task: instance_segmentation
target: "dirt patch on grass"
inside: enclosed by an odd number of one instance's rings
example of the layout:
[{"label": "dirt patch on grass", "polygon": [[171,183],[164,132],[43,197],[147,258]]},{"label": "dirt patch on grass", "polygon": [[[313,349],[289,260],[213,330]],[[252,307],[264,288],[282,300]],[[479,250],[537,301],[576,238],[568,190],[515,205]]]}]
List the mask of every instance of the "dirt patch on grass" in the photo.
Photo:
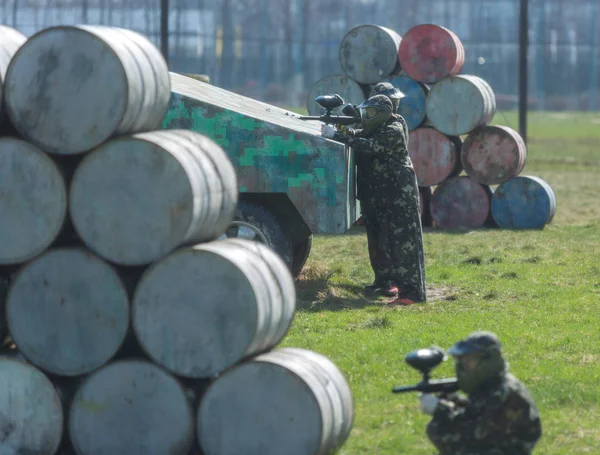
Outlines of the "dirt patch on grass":
[{"label": "dirt patch on grass", "polygon": [[[363,290],[364,283],[357,282],[339,271],[322,266],[312,264],[303,270],[296,282],[297,305],[298,309],[313,311],[326,310],[337,310],[373,306],[380,306],[391,298],[383,297]],[[456,290],[447,286],[427,286],[427,302],[446,301],[453,301],[458,299]]]}]

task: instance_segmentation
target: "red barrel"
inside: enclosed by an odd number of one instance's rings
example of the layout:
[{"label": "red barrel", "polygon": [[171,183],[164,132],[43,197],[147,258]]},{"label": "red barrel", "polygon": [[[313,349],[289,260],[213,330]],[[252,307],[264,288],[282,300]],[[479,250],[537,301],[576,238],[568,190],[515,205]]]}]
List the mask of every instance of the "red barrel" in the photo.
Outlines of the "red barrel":
[{"label": "red barrel", "polygon": [[470,229],[482,227],[489,219],[492,190],[489,186],[480,184],[467,176],[461,176],[448,179],[435,188],[431,201],[431,214],[435,226],[442,229]]},{"label": "red barrel", "polygon": [[415,171],[417,177],[418,185],[425,187],[439,184],[448,178],[459,174],[462,168],[460,161],[460,138],[452,138],[432,128],[419,128],[410,132],[409,143],[408,149]]},{"label": "red barrel", "polygon": [[399,61],[404,72],[412,78],[424,83],[435,83],[445,77],[458,74],[464,65],[465,53],[463,45],[459,38],[451,31],[444,27],[432,24],[422,24],[409,29],[402,39],[399,49]]},{"label": "red barrel", "polygon": [[526,146],[520,135],[514,130],[508,127],[495,125],[478,128],[468,135],[464,142],[461,153],[461,161],[465,171],[470,177],[480,183],[487,185],[499,184],[519,175],[526,163]]}]

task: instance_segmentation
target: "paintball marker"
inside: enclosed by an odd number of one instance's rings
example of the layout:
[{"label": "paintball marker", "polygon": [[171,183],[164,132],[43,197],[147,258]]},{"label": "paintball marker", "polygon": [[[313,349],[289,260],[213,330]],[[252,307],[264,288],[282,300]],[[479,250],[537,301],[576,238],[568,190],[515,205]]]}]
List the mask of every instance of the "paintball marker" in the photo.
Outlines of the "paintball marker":
[{"label": "paintball marker", "polygon": [[347,104],[342,110],[343,115],[332,115],[331,111],[336,108],[344,104],[343,98],[337,94],[332,95],[323,95],[315,97],[315,102],[325,109],[326,113],[320,116],[300,116],[300,120],[317,120],[327,124],[338,125],[352,125],[360,122],[360,115],[353,104]]},{"label": "paintball marker", "polygon": [[406,355],[405,360],[410,366],[420,371],[423,375],[422,381],[415,385],[409,386],[399,386],[392,389],[392,393],[401,393],[417,391],[423,393],[451,393],[459,390],[458,384],[456,378],[430,380],[430,374],[431,370],[447,359],[447,356],[442,349],[435,347],[424,349],[419,349]]}]

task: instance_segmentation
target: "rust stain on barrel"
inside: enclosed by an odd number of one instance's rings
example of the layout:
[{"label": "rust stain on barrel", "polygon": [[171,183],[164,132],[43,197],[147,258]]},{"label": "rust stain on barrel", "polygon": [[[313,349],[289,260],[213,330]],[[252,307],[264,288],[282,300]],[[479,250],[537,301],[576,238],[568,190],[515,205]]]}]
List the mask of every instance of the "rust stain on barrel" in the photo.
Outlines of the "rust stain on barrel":
[{"label": "rust stain on barrel", "polygon": [[410,132],[409,145],[409,153],[416,173],[419,186],[430,186],[439,184],[454,174],[460,160],[456,141],[440,132],[432,128],[419,128]]},{"label": "rust stain on barrel", "polygon": [[399,48],[399,60],[405,73],[416,80],[425,83],[435,83],[445,77],[458,74],[464,65],[464,48],[459,38],[451,31],[443,27],[432,24],[420,24],[407,31],[403,38]]},{"label": "rust stain on barrel", "polygon": [[502,183],[516,176],[523,170],[526,160],[526,147],[524,142],[517,132],[506,126],[484,126],[476,129],[466,137],[461,153],[461,161],[467,175],[482,184],[493,185]]},{"label": "rust stain on barrel", "polygon": [[438,186],[434,191],[431,202],[431,214],[436,226],[443,229],[469,229],[482,227],[489,217],[492,191],[489,186],[479,184],[468,176],[461,176],[448,179]]}]

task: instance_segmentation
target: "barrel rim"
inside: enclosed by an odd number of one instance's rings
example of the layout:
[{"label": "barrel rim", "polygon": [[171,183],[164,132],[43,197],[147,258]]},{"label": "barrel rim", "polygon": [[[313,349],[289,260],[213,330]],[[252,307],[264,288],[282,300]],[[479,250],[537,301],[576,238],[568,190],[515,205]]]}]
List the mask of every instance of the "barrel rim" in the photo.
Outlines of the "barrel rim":
[{"label": "barrel rim", "polygon": [[[271,248],[266,245],[259,242],[253,242],[259,245],[257,249],[263,250],[255,253],[261,261],[264,261],[280,290],[282,296],[286,294],[286,286],[290,289],[288,304],[289,308],[284,308],[291,312],[288,323],[286,323],[285,330],[280,333],[276,333],[277,340],[276,345],[283,340],[290,330],[296,315],[297,305],[297,296],[295,288],[294,280],[285,263]],[[222,241],[236,245],[242,243],[251,242],[251,241],[239,238],[230,238]],[[281,283],[282,280],[287,281],[287,283]],[[252,250],[248,244],[248,250]],[[263,253],[269,257],[263,257]],[[282,311],[283,316],[286,311]]]}]

